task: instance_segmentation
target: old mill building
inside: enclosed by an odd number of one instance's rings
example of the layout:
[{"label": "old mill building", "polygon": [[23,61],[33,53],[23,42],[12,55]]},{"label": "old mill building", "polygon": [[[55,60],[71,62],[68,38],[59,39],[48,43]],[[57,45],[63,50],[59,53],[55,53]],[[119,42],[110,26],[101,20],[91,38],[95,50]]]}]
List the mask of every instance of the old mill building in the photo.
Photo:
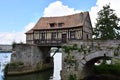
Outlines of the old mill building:
[{"label": "old mill building", "polygon": [[78,40],[76,41],[87,40],[92,39],[92,26],[89,14],[89,12],[80,12],[82,13],[77,13],[72,15],[57,17],[41,17],[37,23],[32,29],[27,32],[26,33],[26,43],[29,44],[37,44],[42,46],[43,45],[59,45],[65,43],[67,43],[71,41],[75,41]]}]

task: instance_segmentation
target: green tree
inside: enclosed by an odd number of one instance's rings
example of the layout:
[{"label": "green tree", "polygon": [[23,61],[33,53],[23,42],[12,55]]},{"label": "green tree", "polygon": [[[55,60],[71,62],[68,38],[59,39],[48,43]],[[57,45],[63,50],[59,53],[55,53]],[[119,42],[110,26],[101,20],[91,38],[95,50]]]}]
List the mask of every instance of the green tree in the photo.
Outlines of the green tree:
[{"label": "green tree", "polygon": [[94,29],[94,35],[95,37],[93,38],[97,39],[101,39],[105,40],[112,39],[120,39],[120,31],[119,33],[120,28],[119,24],[120,18],[118,18],[116,14],[115,14],[113,9],[110,8],[110,5],[106,5],[102,7],[104,8],[98,12],[97,24],[96,22],[95,26],[96,26]]}]

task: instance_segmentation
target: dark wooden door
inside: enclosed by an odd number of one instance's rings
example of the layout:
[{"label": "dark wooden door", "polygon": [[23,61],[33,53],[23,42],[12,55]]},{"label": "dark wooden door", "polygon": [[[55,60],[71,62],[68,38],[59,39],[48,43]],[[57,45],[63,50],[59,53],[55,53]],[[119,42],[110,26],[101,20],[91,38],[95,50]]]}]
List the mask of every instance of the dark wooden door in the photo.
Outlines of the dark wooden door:
[{"label": "dark wooden door", "polygon": [[67,35],[66,34],[62,34],[62,43],[66,43],[67,41]]}]

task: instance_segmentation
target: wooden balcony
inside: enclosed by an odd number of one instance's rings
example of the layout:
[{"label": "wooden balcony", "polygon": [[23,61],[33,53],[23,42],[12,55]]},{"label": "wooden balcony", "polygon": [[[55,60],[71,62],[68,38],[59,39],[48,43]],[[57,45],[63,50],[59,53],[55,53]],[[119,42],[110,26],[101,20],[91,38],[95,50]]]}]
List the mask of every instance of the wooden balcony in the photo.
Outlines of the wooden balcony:
[{"label": "wooden balcony", "polygon": [[52,39],[42,40],[37,39],[39,40],[34,40],[34,44],[37,44],[41,46],[62,46],[60,45],[66,42],[61,39],[56,39],[50,40]]}]

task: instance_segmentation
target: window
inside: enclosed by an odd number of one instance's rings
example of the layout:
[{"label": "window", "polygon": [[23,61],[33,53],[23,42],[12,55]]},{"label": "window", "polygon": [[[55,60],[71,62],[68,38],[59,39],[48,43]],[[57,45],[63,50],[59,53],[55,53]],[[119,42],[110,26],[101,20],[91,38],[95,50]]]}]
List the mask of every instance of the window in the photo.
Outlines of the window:
[{"label": "window", "polygon": [[70,31],[70,39],[75,39],[75,31]]},{"label": "window", "polygon": [[62,27],[64,23],[58,23],[58,27]]},{"label": "window", "polygon": [[34,39],[39,39],[39,31],[34,31]]},{"label": "window", "polygon": [[45,39],[45,33],[43,33],[45,32],[41,33],[41,39]]},{"label": "window", "polygon": [[56,39],[56,32],[52,32],[51,37],[51,39]]},{"label": "window", "polygon": [[55,27],[55,23],[50,23],[50,27]]}]

